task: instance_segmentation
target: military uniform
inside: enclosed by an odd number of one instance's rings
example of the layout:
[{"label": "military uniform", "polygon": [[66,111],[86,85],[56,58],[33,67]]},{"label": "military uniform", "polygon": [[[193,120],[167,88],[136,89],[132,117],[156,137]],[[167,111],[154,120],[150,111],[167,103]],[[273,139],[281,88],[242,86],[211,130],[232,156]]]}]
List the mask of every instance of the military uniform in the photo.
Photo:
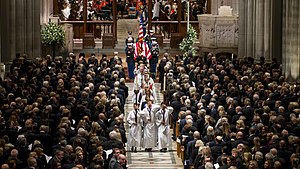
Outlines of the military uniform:
[{"label": "military uniform", "polygon": [[135,66],[134,59],[134,50],[133,45],[132,43],[128,43],[125,49],[126,57],[126,61],[128,65],[128,74],[130,79],[134,79],[134,70]]},{"label": "military uniform", "polygon": [[152,44],[151,52],[152,56],[153,57],[149,60],[150,64],[150,72],[152,76],[152,79],[155,79],[156,75],[156,69],[158,61],[159,55],[159,47],[156,41],[153,41]]}]

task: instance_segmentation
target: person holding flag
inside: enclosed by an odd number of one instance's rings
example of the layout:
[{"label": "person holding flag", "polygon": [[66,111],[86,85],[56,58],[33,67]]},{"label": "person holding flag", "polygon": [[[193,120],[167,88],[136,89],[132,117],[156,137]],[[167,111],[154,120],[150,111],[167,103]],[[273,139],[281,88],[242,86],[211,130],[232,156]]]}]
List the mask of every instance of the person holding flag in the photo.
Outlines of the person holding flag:
[{"label": "person holding flag", "polygon": [[134,58],[135,61],[139,63],[139,61],[143,61],[144,65],[145,64],[149,63],[150,58],[151,60],[152,55],[148,45],[144,40],[145,33],[144,28],[144,18],[141,12],[140,19],[140,25],[138,37],[135,47]]}]

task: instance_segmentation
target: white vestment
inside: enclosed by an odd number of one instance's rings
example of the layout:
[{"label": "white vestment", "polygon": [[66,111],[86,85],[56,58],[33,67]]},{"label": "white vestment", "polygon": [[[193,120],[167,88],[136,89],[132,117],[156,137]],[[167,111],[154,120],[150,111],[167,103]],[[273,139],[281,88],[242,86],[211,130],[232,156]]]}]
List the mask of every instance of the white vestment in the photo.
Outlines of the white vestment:
[{"label": "white vestment", "polygon": [[157,130],[155,114],[160,107],[161,106],[152,104],[151,109],[147,106],[143,110],[144,117],[143,120],[145,125],[144,127],[144,131],[143,138],[144,136],[143,143],[143,147],[146,148],[152,148],[156,147],[157,134]]},{"label": "white vestment", "polygon": [[[170,145],[171,147],[171,141],[170,124],[169,126],[170,120],[170,115],[173,110],[173,109],[168,107],[168,108],[164,110],[160,109],[156,114],[156,124],[158,127],[158,147],[159,149],[168,148]],[[161,123],[164,121],[164,124]]]},{"label": "white vestment", "polygon": [[130,147],[139,147],[141,146],[142,132],[142,122],[141,115],[139,110],[131,110],[133,111],[129,112],[127,119],[127,121],[129,125],[128,145]]}]

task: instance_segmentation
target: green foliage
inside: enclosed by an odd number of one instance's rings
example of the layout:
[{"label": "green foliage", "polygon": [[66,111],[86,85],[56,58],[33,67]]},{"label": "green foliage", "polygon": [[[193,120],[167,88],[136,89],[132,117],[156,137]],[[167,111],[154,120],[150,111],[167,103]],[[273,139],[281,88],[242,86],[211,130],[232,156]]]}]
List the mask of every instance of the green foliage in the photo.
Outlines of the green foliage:
[{"label": "green foliage", "polygon": [[45,46],[54,46],[52,45],[63,47],[65,43],[65,32],[62,26],[55,23],[50,22],[42,29],[41,33],[41,37],[42,45]]},{"label": "green foliage", "polygon": [[196,53],[196,51],[194,47],[194,44],[197,37],[197,34],[194,28],[190,25],[189,24],[189,29],[187,33],[187,37],[185,37],[179,45],[179,49],[180,49],[182,53],[183,51],[183,56],[186,57],[190,55],[193,55],[193,57]]}]

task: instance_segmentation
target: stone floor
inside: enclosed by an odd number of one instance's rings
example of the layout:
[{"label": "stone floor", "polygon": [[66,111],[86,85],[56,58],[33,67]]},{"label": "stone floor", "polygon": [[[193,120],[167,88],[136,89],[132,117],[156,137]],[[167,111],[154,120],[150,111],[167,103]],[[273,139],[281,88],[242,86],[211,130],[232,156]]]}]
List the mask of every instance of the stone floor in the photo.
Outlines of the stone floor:
[{"label": "stone floor", "polygon": [[[144,150],[140,150],[139,149],[137,153],[130,152],[128,151],[126,155],[127,155],[128,165],[129,169],[182,169],[183,165],[181,161],[176,154],[176,144],[177,143],[173,142],[172,149],[165,153],[161,153],[158,149],[154,149],[154,151],[152,152],[145,152]],[[133,104],[130,97],[133,93],[132,89],[133,87],[133,83],[126,83],[130,90],[129,95],[129,96],[126,102],[125,109],[125,118],[127,115],[126,111],[127,112],[131,111],[133,108]],[[157,92],[158,103],[160,103],[163,99],[163,95],[159,92]],[[160,84],[156,83],[155,85],[156,89],[156,91],[160,91]],[[127,124],[125,127],[128,128]]]}]

